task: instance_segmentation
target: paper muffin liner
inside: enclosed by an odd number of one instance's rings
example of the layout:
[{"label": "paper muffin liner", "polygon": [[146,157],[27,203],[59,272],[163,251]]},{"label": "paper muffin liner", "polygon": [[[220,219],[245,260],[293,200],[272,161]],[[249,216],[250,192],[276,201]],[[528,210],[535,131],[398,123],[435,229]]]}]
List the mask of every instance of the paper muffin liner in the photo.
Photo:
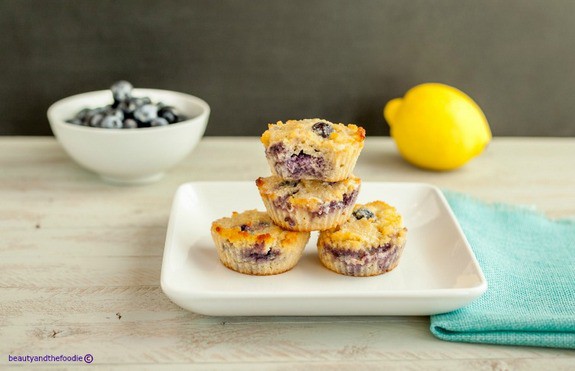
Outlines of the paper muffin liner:
[{"label": "paper muffin liner", "polygon": [[[319,242],[317,246],[319,259],[325,267],[337,273],[350,276],[363,277],[380,275],[390,271],[398,266],[405,244],[405,239],[401,243],[394,244],[379,257],[371,259],[371,261],[364,264],[355,264],[345,261],[345,257],[336,257]],[[367,255],[375,255],[369,251],[375,248],[370,247],[358,250],[357,253],[364,253]],[[339,251],[344,255],[347,250],[342,248],[332,248]]]},{"label": "paper muffin liner", "polygon": [[339,155],[333,155],[333,171],[326,173],[326,181],[334,182],[335,181],[341,181],[348,178],[352,174],[361,151],[362,147],[358,146],[348,147],[348,149],[346,152]]},{"label": "paper muffin liner", "polygon": [[278,162],[270,156],[268,155],[266,147],[266,158],[272,174],[277,175],[287,180],[312,179],[334,182],[342,181],[351,176],[363,146],[357,146],[349,146],[346,151],[347,152],[337,154],[330,152],[326,152],[321,154],[326,162],[326,169],[321,176],[315,177],[306,176],[302,177],[293,177],[292,174],[284,163]]},{"label": "paper muffin liner", "polygon": [[333,228],[347,221],[353,211],[355,199],[347,206],[319,216],[313,215],[312,211],[304,207],[294,206],[291,211],[276,207],[270,197],[266,195],[261,195],[265,207],[274,223],[282,228],[294,231],[301,231],[305,232],[314,231],[321,231]]},{"label": "paper muffin liner", "polygon": [[309,238],[309,234],[300,236],[295,240],[290,248],[285,248],[281,246],[274,246],[273,249],[281,251],[279,256],[272,260],[258,262],[252,259],[248,259],[244,258],[243,253],[254,246],[237,246],[224,239],[216,232],[212,231],[212,236],[220,261],[228,268],[243,274],[254,275],[273,275],[283,273],[291,269],[297,264],[303,253],[305,247]]}]

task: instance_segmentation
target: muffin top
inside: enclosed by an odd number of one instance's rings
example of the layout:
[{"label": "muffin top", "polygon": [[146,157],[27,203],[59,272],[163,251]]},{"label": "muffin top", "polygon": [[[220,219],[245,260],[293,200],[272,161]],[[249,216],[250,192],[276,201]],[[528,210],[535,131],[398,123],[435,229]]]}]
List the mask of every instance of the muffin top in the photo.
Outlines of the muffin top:
[{"label": "muffin top", "polygon": [[266,148],[274,143],[281,142],[295,142],[305,144],[315,148],[325,148],[340,151],[345,149],[345,147],[350,145],[363,147],[365,136],[365,130],[361,127],[354,125],[335,124],[326,120],[317,119],[289,120],[285,123],[279,121],[275,124],[269,124],[267,129],[260,138]]},{"label": "muffin top", "polygon": [[357,192],[361,184],[361,180],[353,175],[343,181],[337,182],[327,182],[319,180],[296,180],[294,181],[286,180],[276,175],[265,178],[261,177],[256,180],[256,184],[262,196],[268,197],[273,201],[277,199],[284,199],[295,206],[301,206],[310,208],[314,208],[331,201],[344,199],[344,195],[350,196],[353,192]]},{"label": "muffin top", "polygon": [[263,244],[266,246],[280,246],[285,248],[289,248],[300,240],[302,235],[308,235],[308,232],[297,232],[285,230],[273,223],[272,220],[266,212],[255,210],[250,210],[239,213],[234,211],[231,217],[224,217],[213,222],[211,228],[212,233],[216,233],[236,247],[250,247],[257,244]]},{"label": "muffin top", "polygon": [[383,246],[389,243],[399,243],[406,238],[407,229],[403,226],[402,217],[395,208],[381,201],[375,201],[363,205],[359,204],[355,205],[352,215],[346,222],[339,226],[329,230],[325,231],[320,234],[320,243],[338,248],[354,250]]}]

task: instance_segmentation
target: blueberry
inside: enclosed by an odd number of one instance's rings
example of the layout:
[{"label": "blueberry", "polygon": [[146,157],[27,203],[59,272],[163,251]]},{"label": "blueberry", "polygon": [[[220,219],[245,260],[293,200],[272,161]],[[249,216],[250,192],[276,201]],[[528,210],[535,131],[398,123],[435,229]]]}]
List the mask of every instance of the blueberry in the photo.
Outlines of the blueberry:
[{"label": "blueberry", "polygon": [[120,104],[116,107],[121,110],[126,114],[126,113],[130,113],[134,111],[136,107],[136,105],[130,100],[131,101],[120,102]]},{"label": "blueberry", "polygon": [[123,124],[121,119],[117,116],[113,115],[107,115],[101,120],[100,125],[103,128],[122,128]]},{"label": "blueberry", "polygon": [[105,114],[107,116],[114,116],[118,117],[122,122],[124,119],[124,114],[122,110],[118,108],[112,108],[110,107],[106,109]]},{"label": "blueberry", "polygon": [[88,125],[91,125],[92,118],[93,118],[96,116],[104,113],[104,108],[100,107],[97,108],[89,109],[89,111],[85,113],[84,120]]},{"label": "blueberry", "polygon": [[122,111],[124,119],[130,118],[133,119],[134,117],[134,113],[135,111],[138,107],[134,101],[135,100],[131,100],[126,102],[121,102],[118,107],[118,109]]},{"label": "blueberry", "polygon": [[76,114],[75,118],[80,119],[78,120],[84,121],[89,114],[92,110],[88,108],[84,108]]},{"label": "blueberry", "polygon": [[124,112],[124,114],[130,113],[133,113],[136,109],[138,107],[134,99],[130,99],[130,100],[122,102],[116,107]]},{"label": "blueberry", "polygon": [[291,227],[294,227],[296,224],[294,220],[294,219],[289,216],[288,216],[284,218],[284,221],[288,223]]},{"label": "blueberry", "polygon": [[299,185],[300,181],[298,180],[293,181],[289,180],[283,180],[279,185],[279,187],[296,187]]},{"label": "blueberry", "polygon": [[157,118],[157,108],[155,105],[151,104],[144,104],[136,109],[134,113],[134,118],[139,121],[143,123],[147,123],[154,119],[155,118]]},{"label": "blueberry", "polygon": [[279,142],[275,143],[270,146],[269,147],[267,151],[271,156],[278,157],[282,154],[286,152],[286,149],[283,143],[284,142]]},{"label": "blueberry", "polygon": [[134,129],[138,127],[138,124],[136,120],[130,118],[123,120],[123,128],[130,129]]},{"label": "blueberry", "polygon": [[103,113],[96,113],[90,117],[88,122],[89,126],[96,127],[100,126],[102,119],[103,121],[104,115]]},{"label": "blueberry", "polygon": [[266,228],[270,226],[270,224],[269,222],[261,221],[254,227],[258,230]]},{"label": "blueberry", "polygon": [[317,122],[312,126],[312,130],[318,135],[324,138],[328,138],[333,131],[333,128],[331,124],[323,122]]},{"label": "blueberry", "polygon": [[167,106],[160,106],[161,102],[160,104],[159,102],[158,107],[160,107],[158,111],[158,116],[163,118],[167,120],[169,124],[172,124],[178,122],[178,116],[173,107]]},{"label": "blueberry", "polygon": [[133,97],[135,98],[131,98],[129,102],[134,104],[137,107],[135,108],[142,106],[146,104],[151,104],[151,99],[148,97]]},{"label": "blueberry", "polygon": [[156,117],[150,121],[150,124],[152,127],[165,126],[169,125],[168,121],[165,119],[161,117]]},{"label": "blueberry", "polygon": [[163,126],[189,119],[178,113],[175,108],[167,105],[161,102],[155,103],[148,97],[132,97],[133,85],[126,80],[121,80],[114,83],[110,88],[114,99],[113,103],[105,106],[91,109],[86,107],[80,111],[72,118],[66,121],[71,124],[107,128],[139,128]]},{"label": "blueberry", "polygon": [[373,213],[370,210],[361,208],[359,209],[358,209],[353,212],[353,216],[358,220],[360,220],[365,217],[367,219],[373,218],[375,217]]},{"label": "blueberry", "polygon": [[82,120],[78,118],[73,118],[75,119],[66,120],[66,122],[74,125],[82,125],[83,123],[83,121]]},{"label": "blueberry", "polygon": [[120,106],[115,107],[112,105],[108,105],[104,107],[104,111],[103,112],[107,115],[114,115],[119,117],[122,119],[123,119],[124,113]]},{"label": "blueberry", "polygon": [[133,87],[131,83],[126,81],[122,80],[114,83],[110,88],[112,92],[113,96],[115,102],[122,102],[126,101],[130,99]]}]

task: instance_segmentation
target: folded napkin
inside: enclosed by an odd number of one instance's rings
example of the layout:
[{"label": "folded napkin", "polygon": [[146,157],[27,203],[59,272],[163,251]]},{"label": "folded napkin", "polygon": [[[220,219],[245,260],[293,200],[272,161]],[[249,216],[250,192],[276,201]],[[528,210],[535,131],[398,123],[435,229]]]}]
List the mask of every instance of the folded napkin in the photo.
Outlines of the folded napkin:
[{"label": "folded napkin", "polygon": [[569,348],[575,349],[575,219],[552,220],[531,209],[501,204],[488,204],[458,193],[444,192],[476,256],[488,282],[488,288],[485,294],[465,307],[452,312],[431,316],[431,332],[440,339],[465,342]]}]

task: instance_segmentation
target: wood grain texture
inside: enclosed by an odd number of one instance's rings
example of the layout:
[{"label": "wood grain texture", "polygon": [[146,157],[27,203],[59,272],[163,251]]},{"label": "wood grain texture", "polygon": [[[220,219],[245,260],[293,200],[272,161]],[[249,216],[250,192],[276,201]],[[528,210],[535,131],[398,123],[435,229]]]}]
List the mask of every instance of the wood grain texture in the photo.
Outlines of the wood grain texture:
[{"label": "wood grain texture", "polygon": [[[7,355],[94,354],[94,367],[138,369],[299,369],[350,369],[360,364],[369,369],[467,369],[496,370],[553,368],[567,370],[575,366],[575,351],[554,349],[450,343],[438,340],[429,333],[429,317],[208,317],[186,311],[173,304],[161,291],[159,284],[164,239],[173,195],[180,183],[197,180],[251,180],[269,173],[258,138],[206,138],[187,160],[175,168],[160,182],[146,186],[118,187],[101,182],[97,176],[75,165],[52,138],[0,138],[0,367],[9,364]],[[366,181],[412,181],[432,183],[444,189],[465,192],[485,200],[534,206],[551,217],[575,216],[575,174],[572,170],[572,161],[575,156],[575,139],[495,139],[484,154],[458,171],[442,173],[426,172],[408,165],[398,155],[389,138],[369,138],[355,172]],[[49,363],[50,368],[67,368],[74,365]]]}]

